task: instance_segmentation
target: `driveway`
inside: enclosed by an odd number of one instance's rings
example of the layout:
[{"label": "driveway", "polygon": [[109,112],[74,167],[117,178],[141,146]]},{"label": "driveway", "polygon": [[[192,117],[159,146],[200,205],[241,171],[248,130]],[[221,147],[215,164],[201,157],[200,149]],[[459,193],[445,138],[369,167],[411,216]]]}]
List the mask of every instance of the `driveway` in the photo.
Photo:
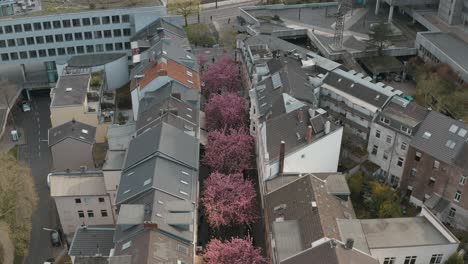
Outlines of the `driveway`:
[{"label": "driveway", "polygon": [[47,133],[51,125],[50,120],[50,113],[49,109],[50,99],[47,93],[41,94],[32,94],[31,112],[23,113],[19,111],[14,112],[16,122],[18,126],[23,128],[26,139],[26,145],[22,145],[19,150],[19,158],[30,165],[36,188],[39,200],[35,211],[32,217],[33,221],[29,249],[29,253],[24,262],[26,264],[36,264],[54,256],[61,250],[52,247],[49,238],[49,232],[42,230],[43,227],[56,229],[60,226],[54,202],[50,197],[49,190],[46,181],[46,177],[49,172],[51,161],[51,157],[47,142]]}]

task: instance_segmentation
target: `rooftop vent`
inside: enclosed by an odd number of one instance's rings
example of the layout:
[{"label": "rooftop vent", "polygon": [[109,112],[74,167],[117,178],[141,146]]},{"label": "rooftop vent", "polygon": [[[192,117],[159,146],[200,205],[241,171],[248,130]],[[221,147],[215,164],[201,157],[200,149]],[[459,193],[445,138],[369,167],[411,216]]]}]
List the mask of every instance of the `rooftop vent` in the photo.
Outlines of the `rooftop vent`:
[{"label": "rooftop vent", "polygon": [[431,133],[427,131],[425,132],[424,133],[422,137],[426,139],[429,139],[431,137]]},{"label": "rooftop vent", "polygon": [[70,92],[73,90],[71,89],[73,88],[69,87],[65,89],[66,92]]},{"label": "rooftop vent", "polygon": [[317,204],[316,201],[312,201],[311,204],[313,208],[317,208]]},{"label": "rooftop vent", "polygon": [[354,244],[354,239],[348,238],[346,241],[345,248],[348,249],[352,249]]}]

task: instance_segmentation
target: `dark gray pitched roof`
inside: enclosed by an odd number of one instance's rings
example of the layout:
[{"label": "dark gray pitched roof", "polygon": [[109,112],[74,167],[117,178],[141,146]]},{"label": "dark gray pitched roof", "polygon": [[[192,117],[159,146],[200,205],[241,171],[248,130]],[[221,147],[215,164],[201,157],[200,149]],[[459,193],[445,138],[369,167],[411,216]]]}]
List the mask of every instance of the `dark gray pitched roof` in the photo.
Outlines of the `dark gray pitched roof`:
[{"label": "dark gray pitched roof", "polygon": [[93,257],[88,256],[84,257],[75,257],[74,262],[74,264],[108,264],[108,257],[95,256]]},{"label": "dark gray pitched roof", "polygon": [[58,126],[49,129],[48,134],[48,142],[50,147],[60,142],[65,139],[71,138],[90,144],[95,144],[95,138],[96,128],[92,126],[73,120]]},{"label": "dark gray pitched roof", "polygon": [[115,228],[91,227],[78,227],[76,231],[72,242],[69,251],[69,256],[94,256],[99,253],[103,256],[109,256],[110,251],[114,246],[113,239]]},{"label": "dark gray pitched roof", "polygon": [[378,108],[383,107],[389,98],[389,97],[383,94],[361,84],[356,82],[341,75],[334,71],[331,72],[330,71],[322,82],[335,88],[353,96],[357,98]]},{"label": "dark gray pitched roof", "polygon": [[138,136],[131,141],[127,153],[126,161],[124,167],[126,170],[130,167],[141,161],[154,155],[162,155],[175,161],[185,164],[190,167],[194,168],[198,168],[198,141],[197,139],[170,125],[162,122],[161,124]]},{"label": "dark gray pitched roof", "polygon": [[[459,160],[464,164],[468,160],[466,148],[468,137],[468,126],[461,122],[450,118],[435,111],[431,111],[421,125],[410,144],[415,148],[434,157],[435,158],[448,164],[457,165],[455,161]],[[452,129],[453,132],[449,131]]]},{"label": "dark gray pitched roof", "polygon": [[324,241],[322,244],[306,250],[281,262],[281,264],[311,264],[309,263],[318,264],[379,264],[378,260],[368,255],[356,250],[352,249],[346,249],[343,244],[339,242],[335,242],[335,246],[332,246],[331,241]]},{"label": "dark gray pitched roof", "polygon": [[159,18],[147,26],[136,33],[131,39],[131,41],[152,39],[156,36],[162,37],[166,34],[175,35],[181,38],[186,38],[186,34],[184,30],[180,27],[162,18]]}]

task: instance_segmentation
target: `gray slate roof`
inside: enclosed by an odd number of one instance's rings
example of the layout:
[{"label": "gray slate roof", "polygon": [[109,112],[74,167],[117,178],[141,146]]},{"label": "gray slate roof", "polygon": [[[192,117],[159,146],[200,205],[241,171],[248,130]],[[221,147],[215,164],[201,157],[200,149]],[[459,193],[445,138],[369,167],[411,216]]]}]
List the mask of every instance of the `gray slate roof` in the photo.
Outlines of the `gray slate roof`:
[{"label": "gray slate roof", "polygon": [[198,141],[197,139],[166,123],[161,123],[160,125],[138,136],[132,140],[128,148],[126,161],[124,166],[126,170],[137,163],[153,155],[163,155],[167,158],[174,160],[192,168],[198,168]]},{"label": "gray slate roof", "polygon": [[95,138],[96,128],[92,126],[73,120],[58,126],[49,129],[48,134],[48,142],[50,147],[68,138],[76,139],[85,143],[91,144],[95,144]]},{"label": "gray slate roof", "polygon": [[[468,159],[466,148],[468,137],[468,126],[461,122],[450,118],[435,111],[431,111],[421,125],[410,144],[415,148],[434,157],[435,158],[448,164],[457,165],[457,160],[465,164]],[[454,132],[450,132],[451,127]],[[450,147],[451,144],[453,148]]]},{"label": "gray slate roof", "polygon": [[69,256],[94,256],[99,253],[103,256],[109,256],[110,251],[114,246],[113,239],[115,228],[91,227],[78,227],[76,231],[72,242],[69,251]]},{"label": "gray slate roof", "polygon": [[[92,75],[88,72],[89,73],[76,74],[64,75],[60,76],[58,82],[54,91],[54,96],[51,103],[51,107],[61,107],[77,105],[81,105],[85,99],[89,81]],[[72,88],[71,91],[69,89],[67,92],[67,88]]]}]

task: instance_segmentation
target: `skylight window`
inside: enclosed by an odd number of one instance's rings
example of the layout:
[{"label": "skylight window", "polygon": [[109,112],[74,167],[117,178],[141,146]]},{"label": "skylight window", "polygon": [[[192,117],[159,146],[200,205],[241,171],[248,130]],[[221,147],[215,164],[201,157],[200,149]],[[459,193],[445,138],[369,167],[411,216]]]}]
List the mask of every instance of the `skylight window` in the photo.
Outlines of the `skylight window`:
[{"label": "skylight window", "polygon": [[461,137],[465,137],[467,133],[467,130],[462,128],[461,128],[458,133],[459,136]]},{"label": "skylight window", "polygon": [[188,173],[189,172],[181,171],[181,173],[187,176],[191,175]]},{"label": "skylight window", "polygon": [[192,57],[190,55],[186,54],[186,56],[188,59],[192,59]]},{"label": "skylight window", "polygon": [[453,123],[449,129],[450,132],[455,133],[456,133],[459,127],[456,125],[454,124]]},{"label": "skylight window", "polygon": [[122,245],[122,250],[124,250],[128,248],[132,245],[132,241],[129,241],[125,243]]},{"label": "skylight window", "polygon": [[89,133],[88,130],[84,129],[82,129],[81,132],[85,134],[88,134]]},{"label": "skylight window", "polygon": [[446,147],[451,148],[449,149],[453,149],[455,146],[456,144],[457,143],[451,140],[448,140],[446,143]]},{"label": "skylight window", "polygon": [[144,181],[143,186],[145,186],[151,183],[151,179],[148,179]]},{"label": "skylight window", "polygon": [[187,196],[188,196],[188,193],[184,191],[180,190],[179,192],[184,195]]},{"label": "skylight window", "polygon": [[187,181],[181,180],[180,182],[183,184],[188,185],[189,183]]},{"label": "skylight window", "polygon": [[432,134],[431,133],[426,131],[426,133],[425,131],[422,137],[426,139],[429,139],[430,138]]},{"label": "skylight window", "polygon": [[131,189],[127,189],[127,190],[122,193],[125,194],[129,193]]}]

